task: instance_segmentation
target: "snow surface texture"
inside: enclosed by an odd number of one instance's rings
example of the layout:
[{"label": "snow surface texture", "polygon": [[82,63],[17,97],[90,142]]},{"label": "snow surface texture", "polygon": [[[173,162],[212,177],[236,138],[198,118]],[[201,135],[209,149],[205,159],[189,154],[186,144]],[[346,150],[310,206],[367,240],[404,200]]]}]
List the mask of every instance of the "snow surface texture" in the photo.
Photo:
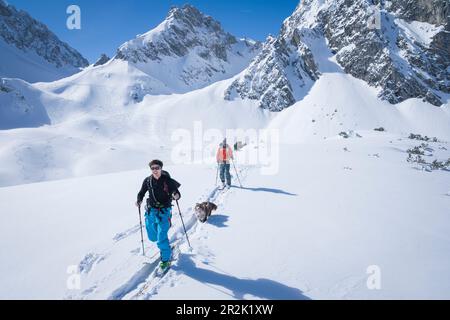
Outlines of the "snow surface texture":
[{"label": "snow surface texture", "polygon": [[[415,142],[395,135],[360,130],[362,138],[346,139],[338,138],[281,149],[281,170],[275,177],[261,176],[259,170],[237,163],[244,188],[235,187],[224,193],[214,188],[215,166],[179,166],[166,168],[183,184],[182,212],[193,249],[188,248],[176,208],[174,212],[174,226],[170,233],[171,240],[178,248],[172,270],[161,280],[152,278],[158,253],[155,245],[145,241],[147,258],[142,257],[137,212],[133,204],[136,192],[147,171],[135,171],[92,177],[19,186],[0,189],[0,208],[2,213],[1,273],[9,276],[1,278],[1,298],[127,299],[261,299],[448,298],[450,286],[441,276],[449,269],[450,221],[448,214],[448,172],[436,171],[430,173],[418,170],[405,162],[406,152]],[[219,208],[205,225],[196,222],[193,206],[198,202],[207,200],[217,203]],[[381,270],[381,290],[369,290],[366,285],[368,266],[377,265]],[[67,267],[77,265],[81,273],[81,287],[77,290],[68,290],[66,284],[69,278]],[[450,146],[442,142],[432,144],[435,149]],[[444,152],[435,156],[449,155]]]}]

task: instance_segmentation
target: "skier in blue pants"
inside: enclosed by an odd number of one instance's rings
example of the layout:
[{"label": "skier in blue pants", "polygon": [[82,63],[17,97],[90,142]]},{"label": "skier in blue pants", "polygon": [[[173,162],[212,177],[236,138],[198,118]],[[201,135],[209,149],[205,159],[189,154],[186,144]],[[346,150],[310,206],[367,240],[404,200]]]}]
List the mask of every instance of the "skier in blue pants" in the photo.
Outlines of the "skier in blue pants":
[{"label": "skier in blue pants", "polygon": [[150,208],[145,215],[145,221],[146,229],[148,237],[151,242],[156,242],[161,254],[161,261],[170,261],[171,257],[171,248],[169,242],[168,236],[168,232],[171,226],[171,221],[172,215],[171,208],[164,208],[158,209],[154,208]]},{"label": "skier in blue pants", "polygon": [[156,242],[161,254],[161,268],[165,269],[169,267],[172,253],[168,237],[168,232],[171,226],[172,212],[172,200],[179,200],[181,195],[178,189],[181,185],[176,181],[170,177],[168,172],[162,170],[164,164],[159,160],[153,160],[149,165],[152,171],[152,175],[146,178],[143,183],[141,189],[138,194],[136,205],[140,207],[146,193],[149,192],[149,196],[147,202],[145,217],[145,221],[148,237],[151,242]]}]

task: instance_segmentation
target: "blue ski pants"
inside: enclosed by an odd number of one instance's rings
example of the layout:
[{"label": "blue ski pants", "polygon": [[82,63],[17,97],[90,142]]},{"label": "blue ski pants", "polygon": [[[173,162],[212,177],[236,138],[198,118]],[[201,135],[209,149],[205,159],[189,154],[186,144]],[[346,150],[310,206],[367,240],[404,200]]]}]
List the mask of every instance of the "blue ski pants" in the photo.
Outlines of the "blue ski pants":
[{"label": "blue ski pants", "polygon": [[231,185],[231,179],[230,168],[230,164],[222,163],[221,163],[219,168],[220,172],[220,178],[223,184],[224,182],[225,184],[225,177],[227,185]]},{"label": "blue ski pants", "polygon": [[172,252],[169,241],[168,236],[168,232],[171,226],[172,212],[172,208],[163,208],[159,209],[155,208],[149,208],[145,215],[146,232],[147,230],[148,237],[151,242],[156,242],[161,254],[161,261],[166,262],[171,260]]}]

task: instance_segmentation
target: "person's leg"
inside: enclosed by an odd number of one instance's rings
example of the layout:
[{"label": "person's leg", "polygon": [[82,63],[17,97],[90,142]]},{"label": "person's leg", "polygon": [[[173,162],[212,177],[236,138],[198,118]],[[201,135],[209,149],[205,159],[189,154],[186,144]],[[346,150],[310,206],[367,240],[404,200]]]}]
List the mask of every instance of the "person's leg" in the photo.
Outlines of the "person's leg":
[{"label": "person's leg", "polygon": [[156,209],[150,209],[150,212],[147,212],[145,215],[145,221],[146,229],[148,237],[151,242],[156,242],[157,240],[157,226],[155,218],[155,214],[154,210]]},{"label": "person's leg", "polygon": [[231,186],[231,181],[230,166],[231,168],[230,164],[226,164],[226,175],[227,185],[230,186]]},{"label": "person's leg", "polygon": [[220,165],[220,178],[222,182],[222,184],[225,184],[225,179],[226,169],[226,165],[222,163]]},{"label": "person's leg", "polygon": [[161,254],[161,261],[166,262],[171,260],[172,252],[169,241],[168,236],[168,232],[171,226],[171,221],[172,215],[171,208],[161,209],[160,215],[160,219],[157,226],[158,226],[157,231],[158,236],[157,245],[160,250]]}]

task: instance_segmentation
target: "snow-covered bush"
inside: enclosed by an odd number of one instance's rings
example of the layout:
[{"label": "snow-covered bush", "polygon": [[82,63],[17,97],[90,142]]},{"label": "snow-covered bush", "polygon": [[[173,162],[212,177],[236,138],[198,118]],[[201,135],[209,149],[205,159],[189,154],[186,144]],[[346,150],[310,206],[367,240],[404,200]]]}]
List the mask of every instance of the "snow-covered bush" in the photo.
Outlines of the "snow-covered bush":
[{"label": "snow-covered bush", "polygon": [[351,138],[356,138],[354,137],[361,138],[363,137],[361,135],[357,133],[352,130],[351,130],[344,132],[340,132],[339,135],[340,136],[346,139]]},{"label": "snow-covered bush", "polygon": [[[428,156],[432,156],[433,149],[428,146],[428,144],[422,143],[421,145],[407,150],[408,155],[407,160],[408,163],[415,163],[419,164],[421,169],[425,170],[430,172],[434,170],[450,170],[450,158],[445,161],[440,161],[436,159],[429,163],[421,156],[427,155]],[[429,154],[425,154],[425,151],[430,152]]]},{"label": "snow-covered bush", "polygon": [[431,138],[427,136],[422,136],[419,134],[415,134],[411,133],[408,138],[412,140],[426,141],[429,142],[439,142],[439,140],[435,137]]},{"label": "snow-covered bush", "polygon": [[424,151],[422,147],[423,146],[415,146],[414,148],[406,150],[408,151],[406,152],[410,155],[421,155],[421,156],[425,155]]}]

